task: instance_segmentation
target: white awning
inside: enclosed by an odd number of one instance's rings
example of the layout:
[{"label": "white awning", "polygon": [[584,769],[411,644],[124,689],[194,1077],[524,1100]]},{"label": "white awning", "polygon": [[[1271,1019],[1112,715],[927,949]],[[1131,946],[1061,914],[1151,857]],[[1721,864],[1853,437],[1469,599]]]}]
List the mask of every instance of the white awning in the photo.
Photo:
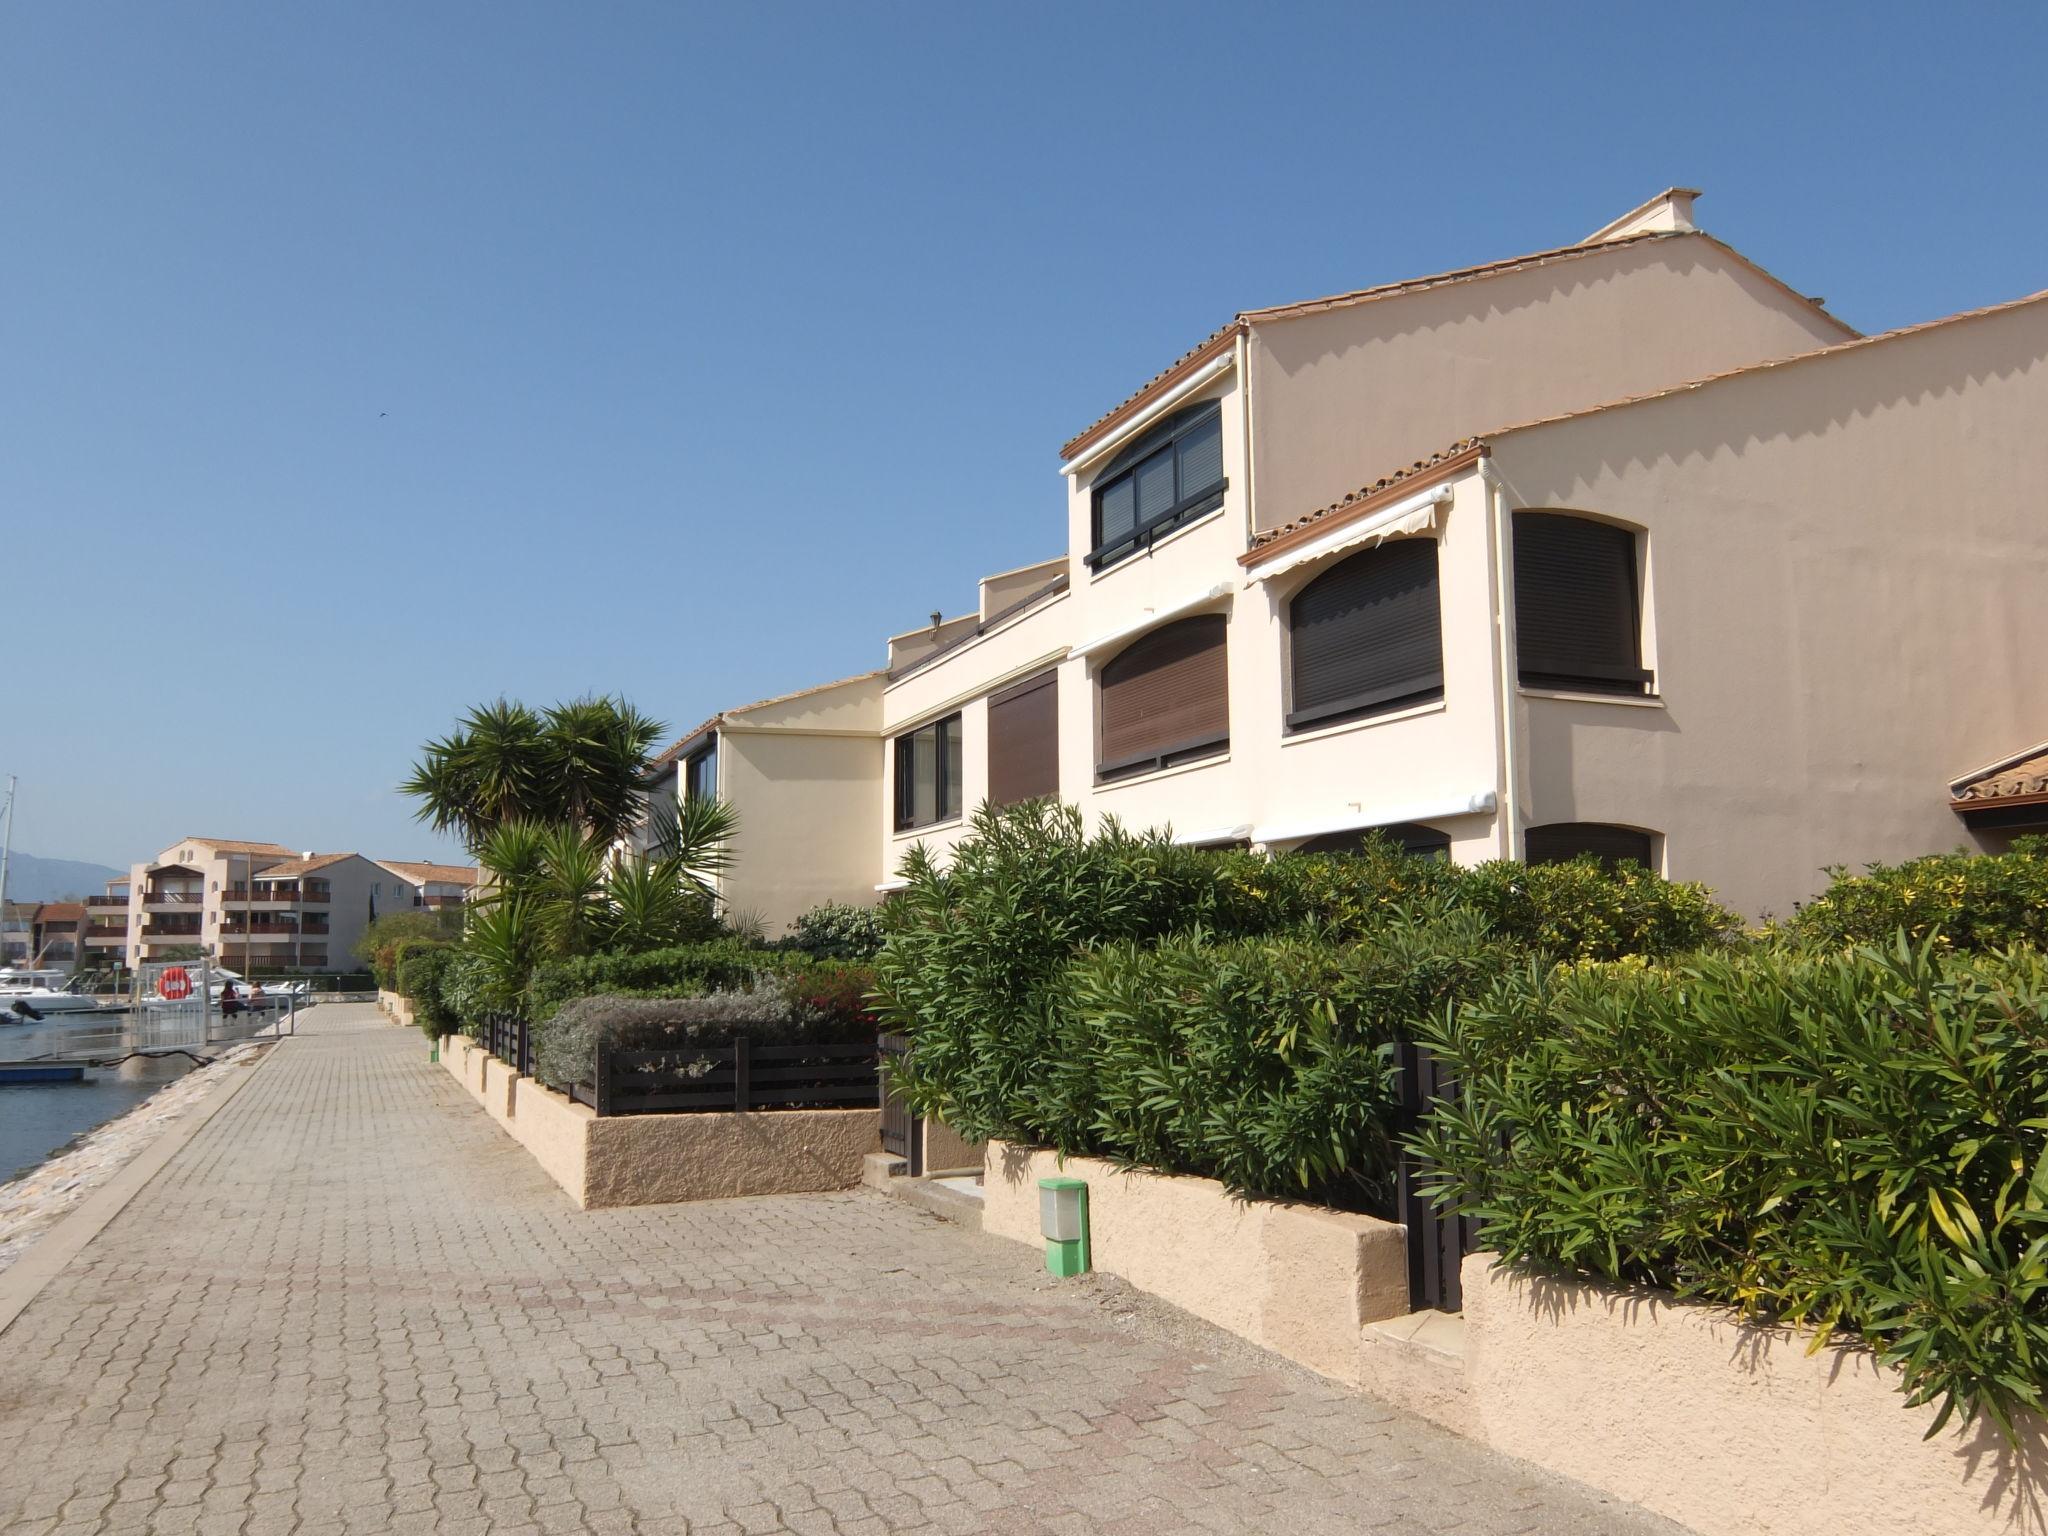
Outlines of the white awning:
[{"label": "white awning", "polygon": [[910,883],[907,879],[896,878],[876,884],[873,888],[877,893],[889,894],[909,888]]},{"label": "white awning", "polygon": [[1326,556],[1394,538],[1436,532],[1440,508],[1452,499],[1452,487],[1441,484],[1398,502],[1366,518],[1339,527],[1322,536],[1282,552],[1271,561],[1251,566],[1247,573],[1248,581],[1265,581]]},{"label": "white awning", "polygon": [[1253,842],[1265,844],[1299,841],[1328,834],[1493,812],[1497,803],[1496,791],[1490,788],[1480,793],[1415,801],[1364,804],[1343,813],[1314,818],[1277,822],[1253,828]]},{"label": "white awning", "polygon": [[1175,832],[1170,839],[1174,845],[1196,847],[1249,840],[1252,833],[1251,824],[1245,823],[1226,827],[1218,827],[1185,833]]},{"label": "white awning", "polygon": [[1121,646],[1136,637],[1173,620],[1226,602],[1231,597],[1231,585],[1226,582],[1187,598],[1162,606],[1145,610],[1143,616],[1073,649],[1069,654],[1083,657]]}]

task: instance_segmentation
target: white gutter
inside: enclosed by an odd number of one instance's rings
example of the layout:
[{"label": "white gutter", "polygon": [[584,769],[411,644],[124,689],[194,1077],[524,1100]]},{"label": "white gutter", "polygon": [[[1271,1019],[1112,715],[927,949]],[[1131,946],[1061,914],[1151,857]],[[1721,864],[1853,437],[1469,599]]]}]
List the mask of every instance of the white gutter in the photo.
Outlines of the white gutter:
[{"label": "white gutter", "polygon": [[1193,394],[1236,366],[1236,353],[1234,347],[1201,368],[1117,428],[1113,433],[1084,449],[1060,466],[1060,474],[1069,475],[1111,452]]},{"label": "white gutter", "polygon": [[1070,651],[1069,656],[1086,657],[1117,646],[1175,619],[1216,605],[1230,598],[1232,590],[1230,582],[1220,583],[1201,593],[1162,608],[1145,610],[1144,617],[1101,635]]},{"label": "white gutter", "polygon": [[1488,459],[1481,457],[1478,467],[1482,482],[1487,488],[1488,515],[1492,523],[1489,556],[1496,638],[1497,697],[1496,702],[1497,743],[1501,801],[1500,821],[1500,856],[1505,859],[1519,858],[1521,849],[1519,818],[1516,716],[1518,699],[1513,642],[1514,616],[1510,556],[1507,545],[1509,525],[1505,488]]},{"label": "white gutter", "polygon": [[1296,841],[1338,832],[1492,812],[1496,805],[1496,791],[1489,789],[1464,796],[1369,807],[1361,805],[1350,813],[1317,819],[1274,823],[1252,829],[1253,842],[1265,844]]},{"label": "white gutter", "polygon": [[1267,562],[1247,567],[1247,581],[1254,582],[1271,579],[1312,561],[1355,546],[1404,535],[1435,530],[1437,509],[1453,500],[1453,486],[1445,482],[1397,502],[1361,520],[1344,524],[1319,538],[1282,551]]}]

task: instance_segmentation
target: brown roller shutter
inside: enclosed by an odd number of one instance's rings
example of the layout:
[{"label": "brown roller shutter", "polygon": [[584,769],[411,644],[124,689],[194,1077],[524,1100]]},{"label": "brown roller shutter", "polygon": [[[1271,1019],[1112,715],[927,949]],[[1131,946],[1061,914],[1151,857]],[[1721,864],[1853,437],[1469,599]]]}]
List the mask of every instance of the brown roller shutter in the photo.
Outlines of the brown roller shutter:
[{"label": "brown roller shutter", "polygon": [[1107,776],[1138,771],[1227,747],[1229,736],[1225,617],[1206,615],[1172,623],[1142,637],[1101,668],[1099,696],[1100,722],[1099,774]]},{"label": "brown roller shutter", "polygon": [[1409,538],[1355,554],[1308,583],[1291,601],[1288,617],[1292,671],[1292,701],[1285,725],[1299,729],[1443,695],[1443,677],[1437,544],[1432,538]]},{"label": "brown roller shutter", "polygon": [[1559,823],[1528,827],[1524,835],[1524,861],[1532,865],[1565,862],[1589,853],[1608,868],[1627,860],[1653,870],[1653,836],[1647,831],[1616,825],[1585,823]]},{"label": "brown roller shutter", "polygon": [[1516,629],[1520,682],[1528,685],[1642,694],[1653,678],[1641,665],[1635,534],[1628,529],[1562,513],[1519,511],[1513,514]]},{"label": "brown roller shutter", "polygon": [[1058,693],[1056,672],[1048,672],[990,696],[988,711],[988,802],[997,807],[1033,798],[1058,796]]}]

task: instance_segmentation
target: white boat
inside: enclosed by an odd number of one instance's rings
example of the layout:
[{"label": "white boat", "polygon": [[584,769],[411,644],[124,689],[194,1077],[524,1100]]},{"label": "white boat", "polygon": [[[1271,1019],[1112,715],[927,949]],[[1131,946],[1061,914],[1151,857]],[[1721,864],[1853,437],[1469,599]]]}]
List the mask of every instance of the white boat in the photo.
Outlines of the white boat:
[{"label": "white boat", "polygon": [[70,990],[72,981],[62,970],[0,967],[0,1019],[10,1018],[17,1021],[32,1017],[14,1005],[22,1003],[35,1014],[92,1011],[100,1006],[98,1000],[91,995]]}]

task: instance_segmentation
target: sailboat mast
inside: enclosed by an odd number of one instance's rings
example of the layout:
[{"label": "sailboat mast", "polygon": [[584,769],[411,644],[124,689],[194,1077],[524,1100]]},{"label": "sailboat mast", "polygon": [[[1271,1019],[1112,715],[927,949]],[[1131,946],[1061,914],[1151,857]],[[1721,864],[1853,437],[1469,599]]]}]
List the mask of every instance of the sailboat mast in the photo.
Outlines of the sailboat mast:
[{"label": "sailboat mast", "polygon": [[[8,777],[4,830],[0,830],[0,927],[4,927],[8,865],[11,852],[11,836],[17,780],[11,773]],[[0,954],[0,960],[4,960],[4,954]]]}]

